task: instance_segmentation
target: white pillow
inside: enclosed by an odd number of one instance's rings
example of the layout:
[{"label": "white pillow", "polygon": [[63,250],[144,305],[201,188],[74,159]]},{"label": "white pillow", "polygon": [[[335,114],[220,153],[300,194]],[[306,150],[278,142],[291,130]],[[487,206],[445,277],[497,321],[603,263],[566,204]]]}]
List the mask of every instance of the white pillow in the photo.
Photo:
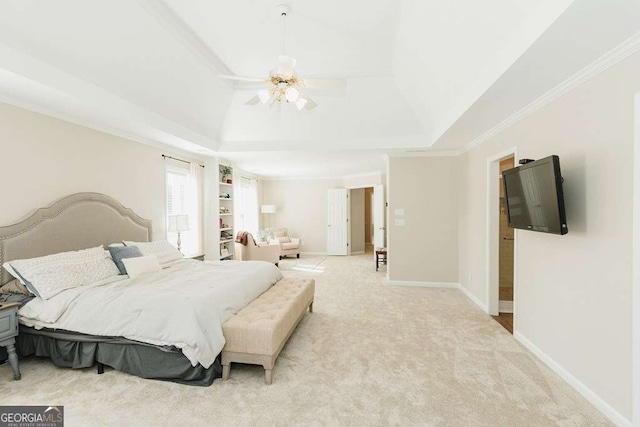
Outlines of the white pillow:
[{"label": "white pillow", "polygon": [[171,262],[179,260],[183,258],[183,255],[177,248],[167,241],[143,242],[124,241],[123,243],[127,246],[136,246],[144,256],[151,255],[155,255],[157,258],[161,266],[163,266]]},{"label": "white pillow", "polygon": [[21,280],[32,293],[44,299],[48,299],[67,289],[73,288],[94,283],[119,274],[119,271],[109,255],[105,253],[103,246],[77,251],[59,253],[36,258],[10,261],[3,265],[10,273]]},{"label": "white pillow", "polygon": [[132,280],[139,276],[149,273],[157,272],[162,270],[157,258],[153,254],[148,256],[139,257],[131,258],[126,258],[122,259],[127,273]]}]

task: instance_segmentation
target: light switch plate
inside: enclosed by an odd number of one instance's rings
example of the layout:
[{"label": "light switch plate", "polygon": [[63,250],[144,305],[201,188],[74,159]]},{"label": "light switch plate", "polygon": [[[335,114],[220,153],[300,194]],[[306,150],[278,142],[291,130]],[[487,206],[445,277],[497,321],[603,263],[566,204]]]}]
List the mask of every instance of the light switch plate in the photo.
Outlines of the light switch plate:
[{"label": "light switch plate", "polygon": [[396,218],[395,221],[395,225],[397,226],[404,227],[405,225],[405,219],[403,218]]},{"label": "light switch plate", "polygon": [[397,216],[404,216],[405,214],[405,210],[400,208],[394,210],[394,214]]}]

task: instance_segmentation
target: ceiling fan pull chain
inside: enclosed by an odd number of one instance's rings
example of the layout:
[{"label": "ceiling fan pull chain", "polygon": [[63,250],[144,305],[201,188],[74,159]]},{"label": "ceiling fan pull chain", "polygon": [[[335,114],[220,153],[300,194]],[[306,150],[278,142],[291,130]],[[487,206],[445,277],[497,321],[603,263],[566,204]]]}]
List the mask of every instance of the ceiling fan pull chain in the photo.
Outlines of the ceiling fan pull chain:
[{"label": "ceiling fan pull chain", "polygon": [[287,11],[283,9],[281,12],[282,20],[282,55],[286,55],[286,23]]}]

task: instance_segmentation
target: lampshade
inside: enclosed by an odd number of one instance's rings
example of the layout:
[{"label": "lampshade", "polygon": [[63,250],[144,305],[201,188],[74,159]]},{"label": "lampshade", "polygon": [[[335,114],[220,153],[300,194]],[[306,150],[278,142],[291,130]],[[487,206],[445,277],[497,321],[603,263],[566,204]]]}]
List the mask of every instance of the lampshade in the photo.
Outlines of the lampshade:
[{"label": "lampshade", "polygon": [[285,95],[288,102],[296,102],[298,98],[299,94],[299,91],[294,87],[290,87],[286,90]]},{"label": "lampshade", "polygon": [[258,96],[261,102],[261,103],[265,104],[268,103],[271,98],[271,92],[265,89],[263,89],[258,91]]},{"label": "lampshade", "polygon": [[270,214],[278,212],[275,205],[261,205],[261,213],[265,213]]},{"label": "lampshade", "polygon": [[295,103],[295,104],[298,109],[298,110],[302,110],[304,108],[308,101],[305,98],[299,97]]},{"label": "lampshade", "polygon": [[168,215],[168,232],[181,232],[190,230],[188,222],[188,215]]}]

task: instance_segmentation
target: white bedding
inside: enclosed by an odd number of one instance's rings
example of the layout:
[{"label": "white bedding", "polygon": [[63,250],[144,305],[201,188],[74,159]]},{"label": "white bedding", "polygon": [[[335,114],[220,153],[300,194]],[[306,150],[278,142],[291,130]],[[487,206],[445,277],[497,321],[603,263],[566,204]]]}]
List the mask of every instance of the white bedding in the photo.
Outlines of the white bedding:
[{"label": "white bedding", "polygon": [[117,336],[157,345],[171,345],[181,349],[194,367],[199,363],[208,369],[224,346],[225,342],[221,325],[283,277],[279,269],[270,263],[259,261],[241,262],[237,261],[205,262],[190,260],[179,260],[160,272],[147,274],[130,280],[127,276],[117,276],[92,285],[66,290],[46,301],[36,297],[19,310],[20,323],[37,328],[61,329],[94,335]]}]

